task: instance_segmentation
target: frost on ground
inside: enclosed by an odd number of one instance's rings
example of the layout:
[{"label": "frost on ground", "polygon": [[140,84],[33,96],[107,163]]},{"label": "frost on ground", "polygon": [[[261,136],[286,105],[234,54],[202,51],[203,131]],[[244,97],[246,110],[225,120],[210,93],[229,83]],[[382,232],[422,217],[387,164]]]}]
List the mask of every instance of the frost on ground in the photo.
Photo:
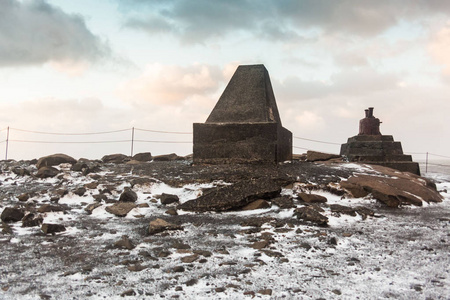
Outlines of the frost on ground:
[{"label": "frost on ground", "polygon": [[[137,166],[105,164],[95,176],[84,176],[66,166],[59,167],[63,175],[48,179],[36,179],[30,176],[17,176],[11,171],[13,163],[2,162],[0,214],[7,206],[19,205],[29,210],[51,203],[66,207],[64,211],[42,212],[44,222],[63,224],[67,231],[46,236],[38,227],[21,227],[21,222],[3,224],[3,231],[0,235],[0,299],[121,299],[125,298],[236,299],[319,299],[447,299],[450,294],[450,258],[449,254],[450,230],[450,177],[440,174],[432,175],[445,201],[420,207],[386,208],[369,197],[353,198],[339,196],[322,187],[347,177],[354,172],[370,172],[370,168],[357,165],[338,168],[296,163],[289,164],[282,171],[297,177],[297,183],[283,189],[281,194],[294,198],[295,207],[304,206],[297,198],[297,190],[314,187],[314,193],[328,198],[322,213],[329,218],[328,227],[321,227],[296,219],[293,208],[281,208],[275,205],[265,209],[216,213],[195,213],[179,211],[177,216],[165,213],[174,204],[162,205],[158,197],[163,193],[177,195],[181,203],[196,198],[211,188],[230,184],[243,177],[261,175],[264,170],[208,170],[183,163],[148,163]],[[124,217],[117,217],[104,209],[116,201],[125,187],[131,187],[137,194],[136,206]],[[183,226],[183,230],[169,231],[149,236],[147,229],[149,221],[159,218]],[[375,216],[349,215],[330,211],[329,204],[338,204],[354,207],[363,205],[375,211]],[[94,196],[102,192],[108,195],[108,199],[99,202]],[[26,192],[30,194],[28,201],[20,202],[17,197]],[[89,215],[85,208],[94,203],[100,203]],[[81,187],[86,187],[85,193],[74,193]]]}]

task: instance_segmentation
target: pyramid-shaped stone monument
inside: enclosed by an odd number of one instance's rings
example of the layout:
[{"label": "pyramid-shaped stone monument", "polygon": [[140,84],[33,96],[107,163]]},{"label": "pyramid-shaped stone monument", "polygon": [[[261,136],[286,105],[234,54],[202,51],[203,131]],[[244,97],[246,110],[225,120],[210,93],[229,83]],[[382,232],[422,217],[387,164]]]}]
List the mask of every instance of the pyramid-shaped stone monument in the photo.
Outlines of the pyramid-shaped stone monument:
[{"label": "pyramid-shaped stone monument", "polygon": [[395,141],[394,140],[392,135],[382,135],[380,132],[380,119],[373,117],[373,108],[365,109],[366,117],[360,120],[359,129],[359,134],[349,138],[346,144],[342,144],[340,154],[346,157],[349,161],[380,165],[388,167],[402,171],[409,172],[420,175],[420,169],[418,163],[412,161],[411,155],[405,155],[402,149],[401,142]]},{"label": "pyramid-shaped stone monument", "polygon": [[193,130],[193,157],[194,163],[220,164],[227,163],[275,163],[292,159],[292,133],[282,126],[268,72],[263,65],[241,65],[237,69],[205,123],[193,123]]}]

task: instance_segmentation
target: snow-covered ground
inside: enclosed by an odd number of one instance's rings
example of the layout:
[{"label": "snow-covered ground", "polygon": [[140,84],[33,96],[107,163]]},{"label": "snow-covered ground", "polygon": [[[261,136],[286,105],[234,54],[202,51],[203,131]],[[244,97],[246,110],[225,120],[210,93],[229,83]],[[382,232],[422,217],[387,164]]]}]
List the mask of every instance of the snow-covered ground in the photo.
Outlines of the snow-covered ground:
[{"label": "snow-covered ground", "polygon": [[[106,212],[104,203],[89,215],[83,209],[94,201],[93,194],[106,187],[101,184],[94,190],[89,190],[82,197],[70,192],[62,197],[58,203],[68,205],[71,209],[64,212],[49,212],[44,214],[44,222],[65,224],[67,231],[53,235],[44,235],[38,227],[22,228],[20,222],[10,224],[13,234],[0,234],[1,261],[0,268],[0,299],[135,299],[171,298],[190,299],[450,299],[450,177],[444,174],[430,174],[445,200],[441,203],[417,207],[387,208],[369,198],[344,199],[325,191],[313,191],[328,198],[328,204],[369,207],[375,211],[375,217],[337,215],[325,207],[323,214],[329,218],[329,227],[321,227],[303,223],[294,217],[294,209],[281,209],[274,205],[268,209],[219,213],[191,213],[178,211],[178,217],[165,214],[167,207],[154,200],[163,192],[178,195],[181,203],[196,198],[207,188],[228,184],[222,181],[173,187],[158,180],[132,186],[138,197],[136,204],[149,204],[134,209],[123,219]],[[1,188],[9,192],[3,194],[0,211],[15,201],[14,186],[32,185],[30,177],[14,178],[8,171],[0,174]],[[170,231],[151,236],[146,233],[148,222],[158,217],[184,225],[183,231]],[[66,169],[65,181],[54,179],[39,180],[40,185],[84,185],[94,180]],[[132,174],[116,175],[118,183],[112,197],[119,197],[119,191],[139,177]],[[120,249],[112,246],[126,234],[136,247],[132,249]],[[38,205],[49,202],[49,194],[38,193],[28,201]],[[248,226],[242,222],[250,219],[264,220],[261,226]],[[283,190],[282,194],[294,196],[299,184]],[[267,247],[258,250],[253,247],[254,242],[268,241]],[[364,173],[365,168],[355,164],[357,170]]]}]

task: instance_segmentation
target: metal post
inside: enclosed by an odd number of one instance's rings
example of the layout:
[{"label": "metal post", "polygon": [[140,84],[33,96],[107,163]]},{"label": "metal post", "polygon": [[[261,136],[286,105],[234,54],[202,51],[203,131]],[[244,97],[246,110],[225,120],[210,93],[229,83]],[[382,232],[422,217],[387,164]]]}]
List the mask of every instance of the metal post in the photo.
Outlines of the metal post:
[{"label": "metal post", "polygon": [[426,172],[425,173],[429,172],[428,171],[428,152],[426,152]]},{"label": "metal post", "polygon": [[132,127],[132,133],[131,148],[131,157],[133,156],[134,140],[134,133],[135,129],[136,128]]},{"label": "metal post", "polygon": [[6,157],[8,157],[8,153],[9,137],[9,125],[7,128],[7,133],[6,144],[5,159],[5,160],[9,159]]}]

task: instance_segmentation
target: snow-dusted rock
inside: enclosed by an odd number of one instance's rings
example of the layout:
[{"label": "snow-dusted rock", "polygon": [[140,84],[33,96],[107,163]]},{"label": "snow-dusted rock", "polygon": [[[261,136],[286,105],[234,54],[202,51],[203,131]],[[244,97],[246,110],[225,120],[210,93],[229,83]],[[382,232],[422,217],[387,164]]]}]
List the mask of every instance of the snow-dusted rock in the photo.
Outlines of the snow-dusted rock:
[{"label": "snow-dusted rock", "polygon": [[47,167],[56,166],[63,163],[75,164],[77,162],[73,157],[63,154],[58,153],[60,154],[55,154],[39,158],[39,159],[36,164],[37,169],[39,169],[43,167]]}]

